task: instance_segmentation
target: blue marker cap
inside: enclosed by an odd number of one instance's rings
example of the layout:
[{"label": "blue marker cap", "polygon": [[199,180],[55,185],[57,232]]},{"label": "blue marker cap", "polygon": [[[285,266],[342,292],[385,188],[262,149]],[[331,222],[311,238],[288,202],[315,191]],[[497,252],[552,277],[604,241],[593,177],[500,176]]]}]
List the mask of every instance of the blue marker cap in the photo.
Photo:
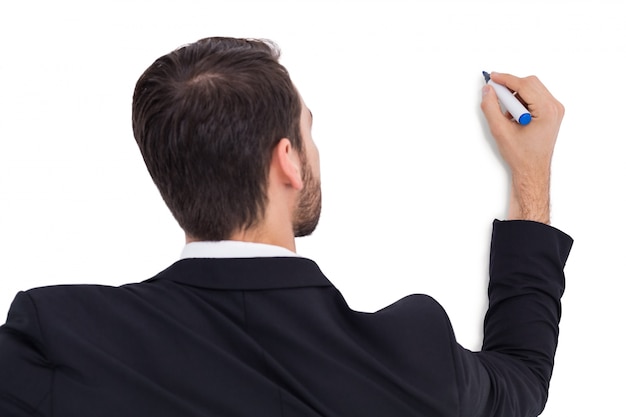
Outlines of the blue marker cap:
[{"label": "blue marker cap", "polygon": [[532,119],[531,114],[529,113],[525,113],[520,116],[518,121],[520,125],[526,125],[530,123]]}]

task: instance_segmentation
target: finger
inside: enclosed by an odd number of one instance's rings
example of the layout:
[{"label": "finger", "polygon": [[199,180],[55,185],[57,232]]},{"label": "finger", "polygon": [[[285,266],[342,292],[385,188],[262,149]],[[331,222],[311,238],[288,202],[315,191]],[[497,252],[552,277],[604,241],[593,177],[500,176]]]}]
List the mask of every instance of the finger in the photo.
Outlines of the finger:
[{"label": "finger", "polygon": [[494,82],[501,84],[517,92],[517,96],[531,113],[533,119],[548,117],[554,118],[560,120],[563,118],[564,108],[562,104],[557,100],[554,97],[539,79],[535,76],[531,76],[523,78],[519,78],[509,74],[496,73],[492,73]]},{"label": "finger", "polygon": [[521,78],[505,73],[491,73],[491,79],[495,82],[504,86],[517,93],[518,99],[520,99],[527,105],[533,104],[544,97],[550,97],[550,94],[546,88],[536,76],[532,76]]},{"label": "finger", "polygon": [[518,92],[513,92],[513,95],[526,107],[528,107],[528,103],[524,100]]},{"label": "finger", "polygon": [[481,108],[490,127],[492,134],[496,137],[500,136],[506,130],[510,129],[512,124],[516,124],[503,114],[495,92],[491,86],[487,85],[483,87],[483,98],[481,104]]},{"label": "finger", "polygon": [[491,72],[490,77],[493,81],[497,83],[505,86],[514,92],[519,90],[522,84],[522,78],[509,74],[505,73]]}]

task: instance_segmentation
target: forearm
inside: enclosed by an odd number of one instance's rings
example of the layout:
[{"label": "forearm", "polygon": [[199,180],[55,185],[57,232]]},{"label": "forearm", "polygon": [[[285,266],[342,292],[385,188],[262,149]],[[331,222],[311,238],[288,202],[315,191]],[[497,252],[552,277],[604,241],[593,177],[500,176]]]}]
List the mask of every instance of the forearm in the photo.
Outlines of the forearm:
[{"label": "forearm", "polygon": [[532,122],[524,127],[502,114],[495,92],[487,85],[483,90],[483,100],[481,106],[489,124],[490,129],[504,160],[510,168],[512,180],[508,220],[529,220],[549,224],[550,220],[550,167],[553,152],[564,111],[563,105],[555,99],[536,77],[519,78],[506,74],[498,74],[492,73],[492,80],[497,83],[501,83],[511,90],[519,93],[517,97],[522,97],[532,115]]},{"label": "forearm", "polygon": [[556,351],[561,311],[560,300],[565,287],[564,267],[572,245],[572,239],[564,233],[550,226],[532,221],[496,221],[493,225],[490,264],[489,307],[485,317],[483,346],[481,352],[471,352],[461,348],[455,351],[460,403],[463,416],[480,417],[508,416],[513,417],[536,417],[545,406]]},{"label": "forearm", "polygon": [[547,224],[550,224],[550,172],[549,167],[541,170],[538,174],[530,175],[523,173],[516,173],[512,175],[512,180],[508,214],[507,218],[510,220],[529,220]]},{"label": "forearm", "polygon": [[571,238],[557,229],[536,222],[495,222],[492,241],[490,265],[489,306],[485,319],[483,352],[485,356],[483,362],[492,376],[493,388],[501,402],[495,408],[517,403],[528,410],[527,415],[536,415],[545,404],[559,332],[558,328],[561,312],[560,299],[565,288],[564,268],[572,243]]}]

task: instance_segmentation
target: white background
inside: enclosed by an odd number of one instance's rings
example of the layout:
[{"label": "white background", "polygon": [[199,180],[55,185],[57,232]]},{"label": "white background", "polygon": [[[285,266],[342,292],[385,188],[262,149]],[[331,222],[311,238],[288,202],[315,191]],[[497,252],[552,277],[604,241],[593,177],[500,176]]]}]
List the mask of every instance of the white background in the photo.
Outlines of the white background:
[{"label": "white background", "polygon": [[4,315],[18,290],[61,283],[95,283],[115,285],[147,279],[177,259],[184,238],[153,186],[132,136],[130,117],[132,90],[138,77],[155,59],[182,44],[213,35],[271,38],[282,47],[284,62],[314,115],[314,136],[322,156],[324,211],[316,234],[297,243],[299,252],[314,259],[356,310],[374,311],[410,293],[428,293],[437,299],[448,311],[459,341],[469,349],[480,349],[482,319],[486,304],[487,258],[492,219],[505,217],[508,176],[488,134],[479,108],[482,70],[538,76],[567,109],[553,163],[553,224],[576,239],[566,270],[567,280],[560,340],[550,397],[544,416],[604,416],[622,414],[625,366],[622,343],[625,314],[623,296],[626,221],[624,119],[626,28],[623,2],[471,1],[297,1],[108,1],[3,1],[0,10],[0,315]]}]

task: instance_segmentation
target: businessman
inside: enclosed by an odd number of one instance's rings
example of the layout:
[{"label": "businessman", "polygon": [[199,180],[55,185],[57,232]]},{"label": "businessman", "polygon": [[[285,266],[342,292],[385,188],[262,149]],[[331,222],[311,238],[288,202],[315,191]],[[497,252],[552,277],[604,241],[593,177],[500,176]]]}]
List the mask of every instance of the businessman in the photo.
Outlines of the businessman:
[{"label": "businessman", "polygon": [[0,416],[118,417],[125,416],[335,416],[537,416],[545,406],[557,342],[564,280],[563,269],[573,241],[549,224],[549,192],[551,159],[564,109],[537,78],[492,73],[492,79],[520,93],[534,118],[528,126],[519,126],[502,113],[492,87],[484,87],[482,109],[501,153],[510,168],[512,181],[508,220],[494,221],[490,260],[489,307],[485,318],[483,349],[474,353],[458,345],[443,307],[427,296],[413,294],[372,315],[352,311],[313,261],[296,255],[294,238],[314,231],[321,211],[319,155],[311,135],[312,115],[279,61],[277,48],[269,42],[213,37],[185,46],[157,59],[138,80],[133,99],[132,117],[134,134],[149,171],[164,200],[185,233],[187,241],[181,259],[148,281],[120,286],[54,286],[18,293],[10,309],[6,324],[0,328]]}]

